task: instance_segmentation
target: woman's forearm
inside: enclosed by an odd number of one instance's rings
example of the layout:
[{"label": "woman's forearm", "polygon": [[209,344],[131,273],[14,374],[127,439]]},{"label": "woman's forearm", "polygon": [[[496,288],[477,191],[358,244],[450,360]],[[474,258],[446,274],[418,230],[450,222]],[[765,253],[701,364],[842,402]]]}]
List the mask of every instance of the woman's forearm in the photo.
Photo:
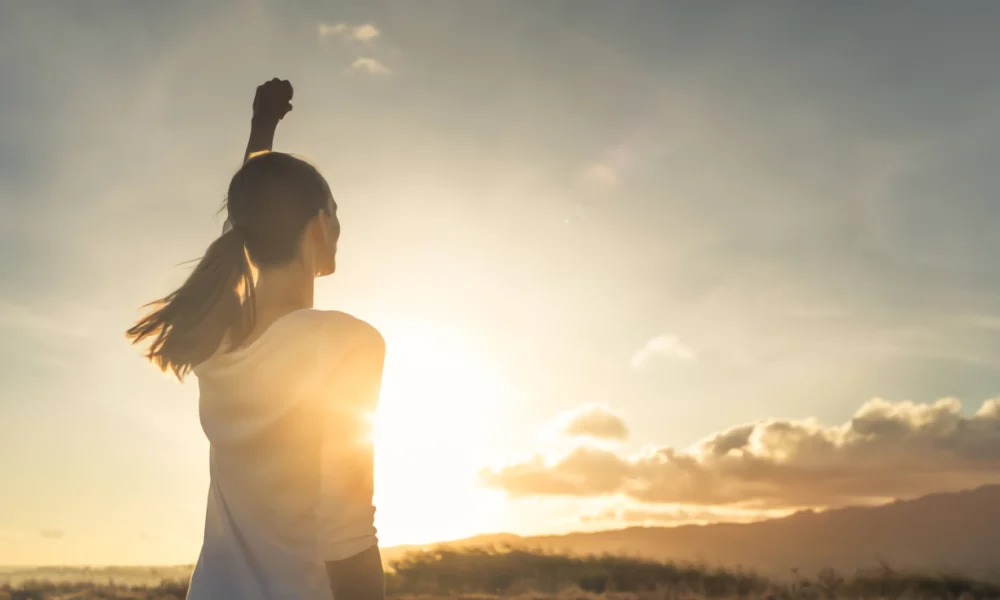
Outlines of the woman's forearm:
[{"label": "woman's forearm", "polygon": [[251,131],[244,157],[244,163],[255,153],[272,150],[275,131],[278,123],[292,108],[291,101],[293,94],[293,89],[289,81],[274,78],[257,87],[253,103],[253,116],[251,120]]},{"label": "woman's forearm", "polygon": [[244,163],[254,154],[259,152],[272,150],[277,121],[254,118],[251,122],[251,130],[244,157]]},{"label": "woman's forearm", "polygon": [[[291,101],[293,94],[293,89],[289,81],[275,78],[257,87],[253,103],[253,115],[251,121],[251,129],[242,164],[246,163],[254,154],[266,151],[271,151],[273,147],[274,137],[278,122],[292,109]],[[232,224],[228,218],[223,227],[224,233],[232,229]]]}]

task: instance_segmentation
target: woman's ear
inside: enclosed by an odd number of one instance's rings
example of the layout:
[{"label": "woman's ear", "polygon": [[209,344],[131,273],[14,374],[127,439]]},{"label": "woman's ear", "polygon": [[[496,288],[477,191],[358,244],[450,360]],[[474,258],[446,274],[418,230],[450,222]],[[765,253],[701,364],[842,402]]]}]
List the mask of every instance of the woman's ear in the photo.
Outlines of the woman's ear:
[{"label": "woman's ear", "polygon": [[320,259],[321,249],[324,242],[324,234],[322,225],[318,216],[308,221],[299,241],[300,247],[300,259],[307,269],[315,270],[317,264]]},{"label": "woman's ear", "polygon": [[308,231],[313,247],[313,252],[317,254],[321,253],[323,248],[328,242],[328,235],[324,221],[325,215],[321,211],[310,220],[308,226]]},{"label": "woman's ear", "polygon": [[316,231],[313,238],[314,245],[313,249],[314,269],[316,276],[325,276],[333,274],[336,269],[336,247],[339,230],[334,227],[336,223],[330,214],[320,211],[310,224]]}]

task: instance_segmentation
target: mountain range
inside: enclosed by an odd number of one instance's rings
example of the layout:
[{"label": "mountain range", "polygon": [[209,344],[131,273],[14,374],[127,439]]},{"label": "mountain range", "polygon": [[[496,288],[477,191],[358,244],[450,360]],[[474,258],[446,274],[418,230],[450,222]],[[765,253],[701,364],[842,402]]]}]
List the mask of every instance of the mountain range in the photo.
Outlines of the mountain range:
[{"label": "mountain range", "polygon": [[615,553],[666,561],[692,562],[749,568],[776,577],[797,571],[807,575],[828,567],[844,572],[875,568],[959,573],[979,577],[1000,578],[1000,485],[990,485],[967,491],[935,494],[881,505],[799,512],[785,517],[743,524],[726,523],[664,527],[632,527],[616,530],[529,537],[508,534],[486,535],[424,547],[404,546],[383,549],[383,558],[388,564],[415,549],[511,546],[583,554]]}]

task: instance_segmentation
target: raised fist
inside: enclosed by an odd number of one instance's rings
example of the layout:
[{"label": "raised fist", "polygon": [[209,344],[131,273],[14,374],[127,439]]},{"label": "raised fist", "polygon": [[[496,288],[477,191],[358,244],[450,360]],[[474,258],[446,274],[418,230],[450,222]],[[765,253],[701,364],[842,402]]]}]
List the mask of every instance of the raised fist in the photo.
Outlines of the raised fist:
[{"label": "raised fist", "polygon": [[289,81],[275,78],[257,87],[253,103],[253,119],[276,123],[292,110],[291,100],[293,95],[293,88]]}]

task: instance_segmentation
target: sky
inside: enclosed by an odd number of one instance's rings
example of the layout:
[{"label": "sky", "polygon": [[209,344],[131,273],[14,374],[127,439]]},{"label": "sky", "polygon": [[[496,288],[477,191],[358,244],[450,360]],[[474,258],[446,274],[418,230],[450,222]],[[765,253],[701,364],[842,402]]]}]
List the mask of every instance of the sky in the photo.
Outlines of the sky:
[{"label": "sky", "polygon": [[317,284],[317,308],[346,310],[378,326],[389,346],[375,435],[377,524],[383,545],[421,543],[491,532],[537,533],[766,518],[799,509],[877,502],[1000,480],[1000,255],[1000,203],[1000,70],[996,65],[1000,4],[988,1],[826,2],[496,1],[320,1],[5,2],[0,9],[0,549],[0,564],[183,564],[198,556],[207,490],[207,444],[198,426],[196,380],[179,384],[150,367],[123,337],[143,305],[175,287],[222,227],[219,206],[244,149],[254,87],[277,75],[295,85],[294,109],[280,125],[274,148],[309,157],[331,181],[343,225],[338,274]]}]

